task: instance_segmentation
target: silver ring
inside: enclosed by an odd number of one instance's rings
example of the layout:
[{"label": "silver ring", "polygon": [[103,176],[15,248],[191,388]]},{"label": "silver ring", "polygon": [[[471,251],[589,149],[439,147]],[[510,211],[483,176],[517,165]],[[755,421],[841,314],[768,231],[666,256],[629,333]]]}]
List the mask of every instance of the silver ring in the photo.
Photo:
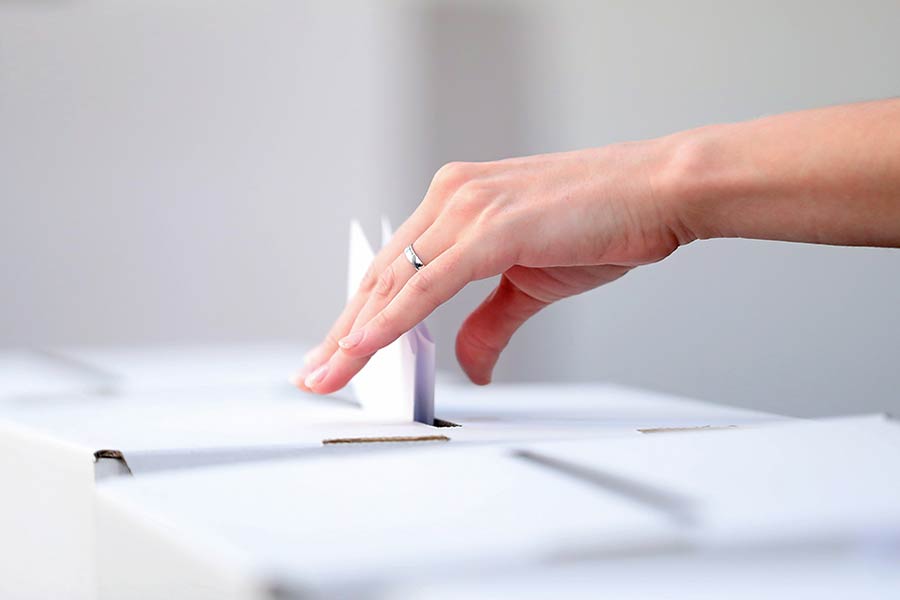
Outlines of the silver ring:
[{"label": "silver ring", "polygon": [[416,254],[412,244],[409,244],[404,250],[404,254],[407,259],[417,271],[426,265],[420,259]]}]

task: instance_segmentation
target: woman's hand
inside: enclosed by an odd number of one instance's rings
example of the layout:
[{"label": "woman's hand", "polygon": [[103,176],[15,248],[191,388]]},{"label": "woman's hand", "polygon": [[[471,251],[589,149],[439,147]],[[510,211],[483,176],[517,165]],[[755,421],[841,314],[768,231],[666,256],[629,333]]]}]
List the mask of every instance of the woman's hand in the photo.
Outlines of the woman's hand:
[{"label": "woman's hand", "polygon": [[[457,357],[472,381],[486,384],[501,351],[520,324],[550,303],[615,280],[633,267],[663,259],[680,245],[698,238],[737,237],[821,243],[900,247],[900,98],[785,114],[742,123],[701,128],[650,141],[572,152],[473,164],[452,163],[439,170],[420,206],[376,257],[361,286],[320,346],[308,355],[306,367],[295,377],[298,387],[326,394],[343,387],[372,355],[418,323],[472,280],[503,274],[497,288],[463,324],[457,338]],[[411,242],[425,266],[418,271],[406,260],[402,250]]]},{"label": "woman's hand", "polygon": [[[451,163],[439,170],[419,207],[377,255],[361,285],[321,345],[308,355],[306,367],[294,378],[299,388],[327,394],[344,386],[376,352],[409,330],[472,281],[502,274],[499,285],[465,321],[457,336],[456,353],[462,367],[475,384],[489,383],[495,362],[513,334],[526,320],[550,303],[594,288],[617,279],[636,266],[661,260],[693,237],[684,229],[667,182],[676,158],[671,141],[664,139],[601,148],[481,163]],[[410,242],[425,265],[417,272],[402,253]]]},{"label": "woman's hand", "polygon": [[[698,238],[735,237],[835,244],[900,247],[900,98],[785,114],[742,123],[701,128],[650,141],[572,152],[474,164],[454,163],[439,170],[423,202],[374,261],[358,292],[296,379],[299,387],[326,394],[344,386],[375,352],[418,323],[470,281],[502,274],[498,287],[464,323],[457,338],[457,357],[466,372],[475,383],[489,383],[494,363],[516,329],[545,305],[617,279],[635,266],[661,260],[681,245]],[[426,265],[417,272],[402,254],[410,242]]]}]

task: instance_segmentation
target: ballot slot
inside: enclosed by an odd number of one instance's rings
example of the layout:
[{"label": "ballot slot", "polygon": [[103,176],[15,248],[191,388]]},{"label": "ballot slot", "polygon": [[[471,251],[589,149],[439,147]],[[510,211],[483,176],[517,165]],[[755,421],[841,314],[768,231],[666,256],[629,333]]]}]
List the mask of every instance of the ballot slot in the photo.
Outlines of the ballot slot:
[{"label": "ballot slot", "polygon": [[387,436],[344,438],[335,438],[323,440],[323,445],[350,444],[389,443],[428,442],[449,442],[450,438],[443,435],[425,435],[421,436]]},{"label": "ballot slot", "polygon": [[[410,436],[406,435],[402,436],[369,436],[342,438],[335,438],[323,439],[322,444],[326,446],[344,444],[396,443],[423,442],[450,442],[451,438],[446,435],[438,434]],[[431,424],[424,426],[438,429],[447,428],[459,428],[463,426],[453,422],[438,418],[434,418]]]},{"label": "ballot slot", "polygon": [[94,469],[95,481],[106,479],[111,477],[128,476],[134,476],[122,453],[117,450],[102,449],[94,452]]}]

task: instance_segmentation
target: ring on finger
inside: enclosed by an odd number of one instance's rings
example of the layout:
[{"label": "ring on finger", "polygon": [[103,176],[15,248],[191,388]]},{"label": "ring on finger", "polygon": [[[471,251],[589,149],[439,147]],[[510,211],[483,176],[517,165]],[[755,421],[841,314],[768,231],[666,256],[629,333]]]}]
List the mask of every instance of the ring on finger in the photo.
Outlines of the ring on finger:
[{"label": "ring on finger", "polygon": [[413,247],[413,244],[409,244],[404,250],[404,254],[406,258],[415,269],[417,271],[425,266],[423,261],[419,257],[416,253]]}]

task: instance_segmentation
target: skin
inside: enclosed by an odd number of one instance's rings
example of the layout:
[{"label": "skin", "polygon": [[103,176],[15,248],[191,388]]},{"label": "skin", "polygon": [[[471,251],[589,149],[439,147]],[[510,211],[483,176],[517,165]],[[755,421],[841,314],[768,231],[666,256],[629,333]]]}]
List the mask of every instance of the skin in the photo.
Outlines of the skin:
[{"label": "skin", "polygon": [[[900,98],[779,115],[741,123],[709,126],[656,139],[598,148],[481,163],[451,163],[438,170],[421,204],[375,259],[361,285],[323,341],[309,355],[293,382],[302,390],[328,394],[344,387],[375,353],[421,321],[471,281],[501,275],[498,286],[462,324],[456,340],[456,355],[464,371],[475,384],[489,384],[494,366],[515,331],[528,319],[551,303],[614,281],[635,267],[663,260],[681,246],[699,239],[734,237],[828,244],[900,247]],[[426,266],[417,272],[402,254],[411,241]]]}]

